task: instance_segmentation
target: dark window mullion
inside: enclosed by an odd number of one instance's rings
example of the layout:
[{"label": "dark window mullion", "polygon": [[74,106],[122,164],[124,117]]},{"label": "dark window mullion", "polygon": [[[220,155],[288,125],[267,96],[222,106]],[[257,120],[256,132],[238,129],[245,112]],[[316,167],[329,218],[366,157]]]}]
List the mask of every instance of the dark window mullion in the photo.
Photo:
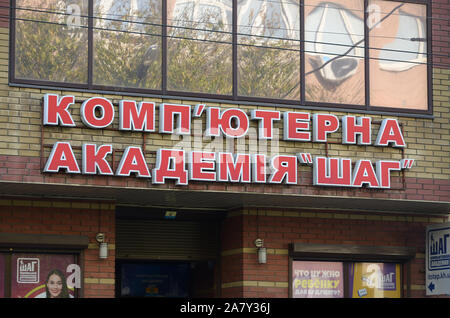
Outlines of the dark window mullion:
[{"label": "dark window mullion", "polygon": [[167,94],[167,22],[167,0],[162,0],[162,36],[161,59],[162,59],[161,64],[162,81],[161,84],[162,94],[165,95]]},{"label": "dark window mullion", "polygon": [[237,4],[237,0],[233,0],[232,7],[232,69],[233,67],[232,74],[232,92],[233,100],[237,100],[238,98],[238,69],[237,65],[238,63],[237,40],[238,42],[237,33],[237,11],[238,9]]},{"label": "dark window mullion", "polygon": [[299,1],[300,17],[300,70],[300,101],[301,105],[305,105],[305,49],[305,25],[304,4],[304,0]]},{"label": "dark window mullion", "polygon": [[365,88],[365,105],[366,110],[370,110],[370,64],[369,53],[370,55],[369,46],[370,42],[369,41],[369,29],[367,21],[368,21],[368,4],[369,0],[364,0],[364,70],[365,84],[364,82]]},{"label": "dark window mullion", "polygon": [[88,88],[92,90],[93,82],[93,66],[94,60],[93,62],[94,55],[93,53],[94,49],[93,44],[94,46],[93,37],[93,30],[94,22],[93,24],[94,14],[94,0],[90,0],[88,4],[88,84]]}]

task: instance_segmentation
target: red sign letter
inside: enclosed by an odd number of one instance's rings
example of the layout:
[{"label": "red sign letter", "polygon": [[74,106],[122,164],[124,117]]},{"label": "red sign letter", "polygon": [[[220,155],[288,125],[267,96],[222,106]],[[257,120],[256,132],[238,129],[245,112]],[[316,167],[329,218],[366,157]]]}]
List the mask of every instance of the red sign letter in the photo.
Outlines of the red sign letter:
[{"label": "red sign letter", "polygon": [[[189,171],[189,180],[210,181],[216,181],[215,162],[215,152],[210,152],[192,151],[190,154],[190,162],[188,163]],[[210,170],[210,172],[204,171],[204,169]]]},{"label": "red sign letter", "polygon": [[68,111],[68,107],[75,102],[75,96],[64,96],[58,99],[58,95],[50,94],[44,94],[43,119],[43,125],[57,125],[73,127],[75,126],[75,124],[70,113]]},{"label": "red sign letter", "polygon": [[[114,108],[112,104],[108,99],[100,97],[94,97],[85,101],[82,105],[80,111],[81,119],[85,125],[91,128],[104,128],[108,126],[113,122],[114,118]],[[102,114],[100,118],[96,116],[96,110],[98,107],[101,111]]]},{"label": "red sign letter", "polygon": [[153,171],[154,178],[152,183],[163,184],[166,178],[175,179],[177,185],[188,185],[188,172],[185,168],[184,150],[170,149],[159,149],[157,152],[156,167]]},{"label": "red sign letter", "polygon": [[60,168],[65,168],[68,173],[80,173],[80,170],[75,158],[73,151],[70,144],[66,142],[57,142],[53,147],[52,151],[44,168],[44,172],[58,172]]},{"label": "red sign letter", "polygon": [[258,123],[259,131],[259,138],[262,139],[272,139],[273,135],[273,121],[276,120],[280,120],[280,112],[278,111],[253,110],[252,110],[251,113],[251,119],[255,119],[259,120],[259,125]]},{"label": "red sign letter", "polygon": [[271,161],[271,165],[273,172],[269,179],[269,183],[280,183],[284,180],[286,184],[297,184],[297,156],[278,155],[273,157]]},{"label": "red sign letter", "polygon": [[167,104],[160,104],[160,110],[159,117],[160,115],[159,129],[160,133],[167,133],[171,134],[174,133],[174,126],[175,115],[177,115],[177,129],[175,132],[177,134],[186,135],[190,135],[191,119],[191,106],[187,105]]},{"label": "red sign letter", "polygon": [[150,178],[150,173],[146,162],[144,156],[140,147],[134,147],[130,146],[125,149],[118,167],[116,173],[117,176],[129,176],[133,172],[137,173],[137,177],[143,177]]},{"label": "red sign letter", "polygon": [[102,145],[97,150],[96,144],[83,144],[82,153],[82,170],[83,174],[96,174],[97,172],[102,175],[113,175],[113,172],[109,164],[105,158],[108,154],[112,153],[112,145]]},{"label": "red sign letter", "polygon": [[[236,137],[236,138],[244,136],[247,132],[249,127],[249,120],[247,114],[243,111],[239,109],[228,109],[224,111],[220,115],[220,108],[210,107],[207,111],[207,136],[220,136],[219,129],[227,136],[230,137]],[[233,126],[233,122],[235,123]]]},{"label": "red sign letter", "polygon": [[369,188],[375,188],[379,187],[379,183],[374,169],[370,160],[359,160],[356,164],[354,170],[352,186],[361,187],[363,183],[367,183]]},{"label": "red sign letter", "polygon": [[313,176],[313,185],[336,186],[351,186],[351,174],[352,170],[351,163],[351,159],[338,158],[314,157]]},{"label": "red sign letter", "polygon": [[246,154],[236,154],[234,160],[233,154],[229,153],[219,153],[218,172],[218,181],[243,182],[250,182],[250,169],[251,164],[250,159],[250,155]]},{"label": "red sign letter", "polygon": [[371,117],[366,117],[344,116],[342,119],[342,127],[343,131],[342,138],[342,143],[345,144],[371,145]]},{"label": "red sign letter", "polygon": [[302,130],[310,130],[310,113],[284,112],[284,140],[303,141],[310,141],[311,137],[310,132],[302,132]]},{"label": "red sign letter", "polygon": [[381,160],[376,162],[376,172],[379,183],[381,188],[390,188],[390,170],[401,170],[401,166],[399,161],[385,161]]},{"label": "red sign letter", "polygon": [[384,119],[381,125],[375,144],[377,146],[388,146],[389,143],[393,143],[393,147],[405,147],[406,145],[399,125],[396,119],[387,118],[389,119]]},{"label": "red sign letter", "polygon": [[140,102],[137,106],[135,101],[128,101],[124,100],[119,102],[119,130],[125,130],[140,131],[151,132],[155,130],[155,103],[149,102]]},{"label": "red sign letter", "polygon": [[327,142],[327,134],[337,131],[339,127],[339,122],[338,118],[334,115],[326,114],[313,114],[313,142]]}]

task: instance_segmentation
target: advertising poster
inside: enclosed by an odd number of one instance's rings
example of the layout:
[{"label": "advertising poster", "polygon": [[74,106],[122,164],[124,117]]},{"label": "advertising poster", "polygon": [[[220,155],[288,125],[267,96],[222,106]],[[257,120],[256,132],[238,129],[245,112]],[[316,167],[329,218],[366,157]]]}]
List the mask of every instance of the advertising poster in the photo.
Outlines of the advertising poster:
[{"label": "advertising poster", "polygon": [[427,227],[426,248],[426,295],[450,295],[450,223],[444,223],[442,224],[434,225]]},{"label": "advertising poster", "polygon": [[351,297],[356,298],[401,298],[400,268],[400,264],[388,263],[351,263],[349,270],[349,286],[351,293]]},{"label": "advertising poster", "polygon": [[325,262],[303,261],[293,261],[292,268],[292,294],[293,298],[344,298],[343,269],[343,262]]},{"label": "advertising poster", "polygon": [[0,298],[4,298],[5,292],[4,287],[5,289],[5,255],[1,254],[0,255]]},{"label": "advertising poster", "polygon": [[75,289],[80,287],[80,279],[81,279],[79,267],[75,262],[75,255],[63,254],[41,254],[22,253],[18,254],[13,254],[11,268],[11,297],[16,298],[75,298]]}]

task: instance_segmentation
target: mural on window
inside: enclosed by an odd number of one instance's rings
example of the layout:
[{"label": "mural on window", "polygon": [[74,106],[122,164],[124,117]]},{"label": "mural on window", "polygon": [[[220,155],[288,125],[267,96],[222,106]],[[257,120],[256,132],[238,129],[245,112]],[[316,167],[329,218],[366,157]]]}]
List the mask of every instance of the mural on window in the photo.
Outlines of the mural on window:
[{"label": "mural on window", "polygon": [[238,95],[244,96],[299,100],[300,96],[300,13],[298,0],[238,0],[238,19],[237,23],[238,33],[238,55],[237,59],[238,81]]},{"label": "mural on window", "polygon": [[73,83],[87,83],[88,75],[87,68],[88,22],[87,18],[88,0],[16,0],[16,8],[15,74],[16,78]]},{"label": "mural on window", "polygon": [[364,83],[364,0],[342,0],[330,2],[323,2],[319,0],[305,0],[305,7],[305,94],[306,101],[364,105],[365,102]]},{"label": "mural on window", "polygon": [[[374,22],[369,34],[370,51],[370,102],[372,106],[378,106],[426,110],[428,106],[427,97],[427,71],[426,24],[426,9],[425,5],[388,1],[371,0],[368,7],[379,11],[380,23]],[[383,20],[381,19],[391,12],[389,17]]]},{"label": "mural on window", "polygon": [[154,89],[161,89],[161,44],[162,25],[161,0],[144,1],[140,0],[95,0],[94,5],[94,17],[94,50],[93,83],[101,85],[111,85],[119,87],[128,87]]},{"label": "mural on window", "polygon": [[167,89],[181,91],[225,95],[232,95],[232,0],[168,0],[167,7],[168,31],[167,49]]},{"label": "mural on window", "polygon": [[81,286],[81,278],[80,267],[76,264],[74,255],[54,254],[38,254],[20,253],[18,254],[13,254],[11,258],[11,297],[16,298],[73,298],[77,296],[77,291]]}]

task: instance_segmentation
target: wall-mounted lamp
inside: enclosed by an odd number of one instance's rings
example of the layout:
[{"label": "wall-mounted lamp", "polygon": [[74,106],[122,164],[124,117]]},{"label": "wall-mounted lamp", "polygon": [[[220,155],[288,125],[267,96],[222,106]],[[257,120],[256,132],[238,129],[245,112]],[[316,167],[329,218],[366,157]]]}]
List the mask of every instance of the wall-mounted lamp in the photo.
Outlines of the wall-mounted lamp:
[{"label": "wall-mounted lamp", "polygon": [[262,239],[258,238],[259,239],[256,239],[254,243],[257,248],[258,248],[257,252],[258,256],[258,263],[261,264],[265,264],[267,261],[267,251],[265,247],[262,245],[264,245],[264,241]]},{"label": "wall-mounted lamp", "polygon": [[105,234],[103,233],[97,233],[96,238],[96,239],[99,244],[99,258],[102,259],[106,259],[108,256],[108,245],[105,241]]}]

